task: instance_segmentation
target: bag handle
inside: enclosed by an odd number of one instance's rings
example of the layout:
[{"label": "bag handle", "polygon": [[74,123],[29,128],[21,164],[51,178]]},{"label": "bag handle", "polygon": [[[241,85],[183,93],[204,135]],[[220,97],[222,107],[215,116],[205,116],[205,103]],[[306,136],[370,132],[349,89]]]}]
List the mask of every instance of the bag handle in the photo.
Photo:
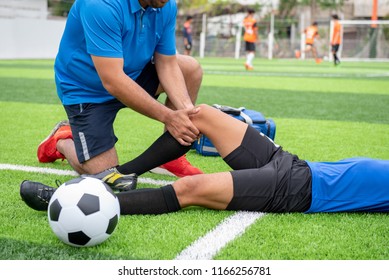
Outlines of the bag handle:
[{"label": "bag handle", "polygon": [[245,109],[244,107],[236,108],[224,105],[214,104],[212,106],[219,110],[228,114],[236,115],[239,116],[242,110]]},{"label": "bag handle", "polygon": [[220,110],[225,113],[234,115],[239,116],[241,116],[244,120],[244,122],[250,125],[254,124],[253,123],[252,119],[246,114],[242,111],[245,110],[245,107],[242,107],[236,108],[224,105],[214,104],[212,106]]},{"label": "bag handle", "polygon": [[245,123],[250,124],[248,125],[253,125],[253,121],[252,120],[247,114],[243,113],[243,111],[241,111],[240,116],[244,119]]}]

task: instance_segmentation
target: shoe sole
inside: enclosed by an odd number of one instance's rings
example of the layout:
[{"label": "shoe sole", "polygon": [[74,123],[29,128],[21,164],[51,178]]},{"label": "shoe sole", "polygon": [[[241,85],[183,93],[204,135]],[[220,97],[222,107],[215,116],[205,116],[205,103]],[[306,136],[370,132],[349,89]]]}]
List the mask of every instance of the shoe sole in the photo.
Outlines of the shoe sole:
[{"label": "shoe sole", "polygon": [[46,160],[41,161],[41,159],[39,157],[40,152],[42,145],[50,139],[58,130],[60,128],[64,126],[69,125],[69,122],[67,120],[63,120],[63,121],[58,122],[47,137],[38,145],[37,153],[39,162],[45,163],[50,162],[54,162],[52,161],[44,161]]},{"label": "shoe sole", "polygon": [[63,121],[61,121],[57,123],[50,133],[39,145],[40,146],[54,135],[60,127],[64,126],[69,125],[69,122],[65,120]]},{"label": "shoe sole", "polygon": [[173,173],[172,173],[166,169],[158,167],[151,169],[150,172],[155,174],[166,175],[177,177],[180,177],[178,176]]}]

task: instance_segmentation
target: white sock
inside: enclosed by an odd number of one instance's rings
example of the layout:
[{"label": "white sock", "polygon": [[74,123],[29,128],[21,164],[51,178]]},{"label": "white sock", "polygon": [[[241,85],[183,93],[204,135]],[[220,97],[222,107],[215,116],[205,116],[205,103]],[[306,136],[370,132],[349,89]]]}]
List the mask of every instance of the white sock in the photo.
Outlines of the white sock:
[{"label": "white sock", "polygon": [[254,58],[255,54],[254,56],[254,53],[249,53],[247,56],[247,64],[251,66],[252,66],[252,62]]}]

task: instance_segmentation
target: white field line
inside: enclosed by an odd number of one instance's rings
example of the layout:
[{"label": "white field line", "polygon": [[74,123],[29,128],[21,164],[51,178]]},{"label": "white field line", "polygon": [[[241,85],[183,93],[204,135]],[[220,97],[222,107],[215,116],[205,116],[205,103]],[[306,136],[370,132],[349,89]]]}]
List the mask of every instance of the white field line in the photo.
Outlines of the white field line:
[{"label": "white field line", "polygon": [[345,73],[308,73],[276,72],[249,72],[251,73],[245,72],[228,71],[218,70],[205,70],[204,71],[206,74],[221,75],[239,76],[240,75],[251,76],[255,76],[266,77],[271,76],[278,77],[276,76],[285,77],[312,77],[343,78],[372,78],[389,77],[389,72],[375,73],[357,73],[353,74]]},{"label": "white field line", "polygon": [[[245,212],[241,211],[227,218],[204,236],[200,238],[176,256],[176,260],[210,260],[224,247],[231,241],[242,235],[248,227],[252,225],[255,221],[265,215],[264,213],[256,212]],[[78,176],[79,174],[74,171],[66,170],[62,170],[51,168],[34,167],[22,165],[4,164],[0,164],[0,170],[8,170],[57,175],[63,175]],[[172,181],[158,180],[147,178],[138,178],[139,183],[144,183],[162,186],[173,183]]]},{"label": "white field line", "polygon": [[[19,165],[7,164],[0,164],[0,170],[7,170],[20,171],[36,173],[51,174],[57,175],[61,175],[80,176],[77,172],[69,170],[63,170],[51,168],[34,167],[30,166]],[[161,180],[157,180],[150,178],[138,178],[138,182],[161,186],[165,185],[170,184],[173,182],[171,181]]]},{"label": "white field line", "polygon": [[264,216],[266,214],[259,212],[244,212],[242,211],[230,216],[212,230],[202,237],[197,240],[175,257],[176,260],[210,260],[224,247],[231,241],[242,235],[248,227],[252,225],[256,220]]}]

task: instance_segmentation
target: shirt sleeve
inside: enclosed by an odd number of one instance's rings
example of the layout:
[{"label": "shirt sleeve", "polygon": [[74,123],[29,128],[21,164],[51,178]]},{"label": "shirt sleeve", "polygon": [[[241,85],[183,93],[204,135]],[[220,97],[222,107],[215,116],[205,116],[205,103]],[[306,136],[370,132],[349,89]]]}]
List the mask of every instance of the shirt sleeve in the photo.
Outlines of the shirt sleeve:
[{"label": "shirt sleeve", "polygon": [[165,25],[161,37],[155,50],[159,53],[165,55],[175,55],[176,53],[176,43],[175,39],[176,21],[177,8],[175,2],[176,1],[171,1],[167,2],[172,4],[169,6],[170,12],[169,10],[168,16],[165,22],[164,21]]},{"label": "shirt sleeve", "polygon": [[107,1],[90,1],[90,4],[85,4],[80,12],[82,25],[84,29],[87,51],[89,54],[98,56],[119,58],[123,57],[122,39],[121,32],[123,20],[121,18],[119,8],[114,6]]}]

